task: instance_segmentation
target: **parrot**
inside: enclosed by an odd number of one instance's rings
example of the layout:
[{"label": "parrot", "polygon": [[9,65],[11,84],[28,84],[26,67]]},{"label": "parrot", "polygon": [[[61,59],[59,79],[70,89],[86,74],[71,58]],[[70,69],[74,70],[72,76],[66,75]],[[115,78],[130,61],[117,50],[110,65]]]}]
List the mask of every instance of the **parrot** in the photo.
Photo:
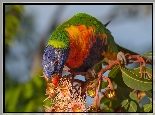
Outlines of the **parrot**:
[{"label": "parrot", "polygon": [[70,69],[75,72],[85,72],[89,70],[91,68],[97,63],[104,59],[111,61],[117,60],[118,57],[119,57],[122,58],[120,60],[125,62],[126,61],[124,56],[122,52],[120,56],[117,55],[119,54],[119,50],[121,47],[115,42],[114,38],[111,33],[106,27],[109,23],[103,24],[96,18],[88,14],[84,13],[78,13],[74,15],[70,18],[70,19],[61,24],[53,31],[47,44],[44,50],[43,56],[42,60],[43,72],[47,79],[49,79],[56,75],[60,75],[62,73],[64,66],[66,66]]}]

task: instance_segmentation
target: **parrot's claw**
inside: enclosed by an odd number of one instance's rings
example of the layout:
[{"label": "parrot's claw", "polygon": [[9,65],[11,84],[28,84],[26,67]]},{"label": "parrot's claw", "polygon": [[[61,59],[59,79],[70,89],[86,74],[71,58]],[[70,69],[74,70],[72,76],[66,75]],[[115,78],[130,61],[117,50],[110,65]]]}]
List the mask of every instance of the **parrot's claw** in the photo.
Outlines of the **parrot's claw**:
[{"label": "parrot's claw", "polygon": [[89,69],[87,70],[88,74],[86,74],[86,80],[90,79],[91,78],[96,76],[97,74],[93,69]]},{"label": "parrot's claw", "polygon": [[125,56],[126,55],[122,52],[118,52],[117,57],[117,59],[121,61],[121,64],[125,64],[126,66],[127,62]]}]

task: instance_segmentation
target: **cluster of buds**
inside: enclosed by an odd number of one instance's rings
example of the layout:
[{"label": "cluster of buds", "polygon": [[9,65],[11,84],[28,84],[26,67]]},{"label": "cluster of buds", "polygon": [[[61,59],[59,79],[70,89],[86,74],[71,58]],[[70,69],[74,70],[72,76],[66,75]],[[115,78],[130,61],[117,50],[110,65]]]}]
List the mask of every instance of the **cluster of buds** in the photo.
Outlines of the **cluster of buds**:
[{"label": "cluster of buds", "polygon": [[45,112],[86,112],[86,99],[79,94],[81,93],[79,93],[74,90],[76,88],[74,87],[73,89],[73,85],[72,85],[70,80],[65,77],[63,77],[59,79],[59,84],[55,86],[53,83],[47,83],[46,93],[48,96],[48,100],[49,98],[52,104],[52,106],[48,107],[50,106],[45,106]]},{"label": "cluster of buds", "polygon": [[[112,62],[107,66],[99,71],[98,74],[94,74],[93,72],[91,76],[87,76],[87,73],[86,76],[86,81],[83,81],[78,79],[74,79],[77,73],[71,71],[69,75],[61,77],[63,76],[54,74],[51,78],[46,77],[46,76],[43,71],[43,73],[44,77],[47,83],[46,94],[49,97],[46,99],[50,99],[51,105],[52,106],[44,106],[45,112],[102,112],[105,110],[102,110],[100,104],[101,100],[105,95],[105,97],[110,99],[115,98],[116,94],[116,90],[114,89],[113,85],[109,76],[104,76],[103,73],[104,73],[108,70],[112,69],[115,65],[119,65],[119,68],[122,69],[121,65],[120,60],[115,60],[117,61]],[[150,79],[153,76],[148,72],[152,70],[150,69],[149,68],[147,72],[143,71],[143,64],[145,67],[145,60],[147,63],[148,59],[144,59],[140,56],[134,55],[127,55],[127,59],[130,60],[134,59],[134,61],[129,63],[141,62],[140,63],[140,70],[139,68],[140,74],[140,79],[144,73],[148,75]],[[92,104],[88,107],[86,107],[86,94],[92,98],[94,98],[94,100]],[[106,107],[108,108],[104,111],[113,111],[113,109]],[[103,80],[107,80],[108,84],[100,84],[103,83]],[[115,111],[120,111],[120,107]],[[104,92],[100,90],[104,88]],[[85,72],[79,72],[79,74],[83,73]],[[72,84],[77,83],[76,86]],[[148,63],[151,63],[150,59]],[[103,95],[99,96],[99,93]]]}]

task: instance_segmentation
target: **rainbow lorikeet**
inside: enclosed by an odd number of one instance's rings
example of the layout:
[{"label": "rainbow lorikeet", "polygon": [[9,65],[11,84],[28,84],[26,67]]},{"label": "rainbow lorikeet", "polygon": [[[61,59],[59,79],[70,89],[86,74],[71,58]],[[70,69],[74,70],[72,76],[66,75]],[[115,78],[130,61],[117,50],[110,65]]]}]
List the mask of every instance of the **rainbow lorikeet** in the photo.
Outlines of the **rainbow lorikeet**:
[{"label": "rainbow lorikeet", "polygon": [[[76,72],[85,72],[89,69],[93,67],[95,64],[99,62],[105,58],[109,60],[116,60],[117,58],[118,50],[118,46],[115,42],[113,36],[112,36],[110,31],[106,28],[106,25],[102,24],[99,20],[92,16],[84,13],[78,13],[71,18],[67,21],[57,27],[55,31],[52,34],[44,51],[42,63],[43,69],[43,71],[47,78],[51,78],[54,75],[58,75],[63,72],[64,65]],[[124,62],[125,58],[123,57]]]}]

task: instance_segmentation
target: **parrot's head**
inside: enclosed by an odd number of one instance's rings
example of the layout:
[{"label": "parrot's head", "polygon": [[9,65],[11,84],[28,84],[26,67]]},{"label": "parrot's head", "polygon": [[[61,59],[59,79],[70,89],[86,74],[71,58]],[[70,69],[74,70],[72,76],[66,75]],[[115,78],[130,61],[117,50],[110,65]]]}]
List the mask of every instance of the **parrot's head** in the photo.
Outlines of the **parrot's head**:
[{"label": "parrot's head", "polygon": [[68,56],[68,49],[56,48],[55,48],[51,46],[46,46],[45,50],[44,51],[42,62],[43,70],[44,74],[47,78],[51,78],[52,76],[59,75],[61,73],[62,73],[63,68],[66,60]]}]

